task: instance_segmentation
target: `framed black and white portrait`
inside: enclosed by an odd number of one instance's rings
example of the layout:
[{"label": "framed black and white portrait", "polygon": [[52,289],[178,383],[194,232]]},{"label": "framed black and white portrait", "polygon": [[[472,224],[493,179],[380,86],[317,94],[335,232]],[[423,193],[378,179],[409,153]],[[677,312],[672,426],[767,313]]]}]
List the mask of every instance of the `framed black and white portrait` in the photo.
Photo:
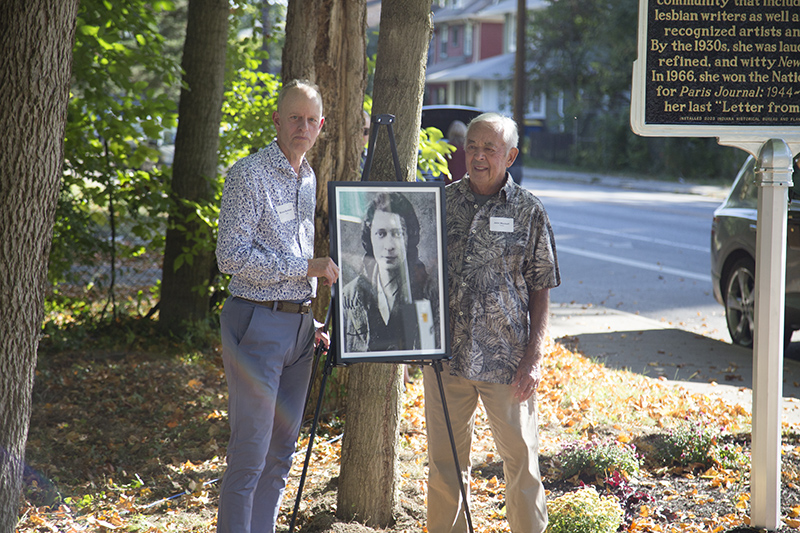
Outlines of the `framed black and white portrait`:
[{"label": "framed black and white portrait", "polygon": [[421,361],[427,359],[444,359],[449,357],[449,339],[447,335],[448,307],[446,275],[444,184],[428,182],[329,182],[331,255],[340,267],[340,276],[333,305],[334,321],[333,337],[336,363]]}]

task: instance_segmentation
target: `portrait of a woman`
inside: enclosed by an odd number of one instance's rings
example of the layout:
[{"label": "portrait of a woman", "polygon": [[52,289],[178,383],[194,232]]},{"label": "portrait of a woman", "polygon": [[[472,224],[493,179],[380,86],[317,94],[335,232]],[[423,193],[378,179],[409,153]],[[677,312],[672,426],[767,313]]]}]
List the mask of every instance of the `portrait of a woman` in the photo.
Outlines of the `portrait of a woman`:
[{"label": "portrait of a woman", "polygon": [[344,286],[340,297],[344,323],[344,352],[378,352],[432,349],[440,347],[438,292],[419,256],[420,222],[413,205],[403,194],[392,192],[379,192],[373,196],[367,207],[361,223],[361,244],[364,252],[362,265],[356,277]]}]

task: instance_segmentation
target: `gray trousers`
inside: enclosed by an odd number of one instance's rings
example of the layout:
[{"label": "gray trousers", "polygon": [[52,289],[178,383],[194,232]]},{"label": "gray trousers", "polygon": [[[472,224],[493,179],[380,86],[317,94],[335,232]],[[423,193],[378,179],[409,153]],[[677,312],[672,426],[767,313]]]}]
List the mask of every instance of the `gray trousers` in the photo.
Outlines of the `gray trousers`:
[{"label": "gray trousers", "polygon": [[227,466],[220,491],[217,532],[224,533],[275,532],[275,526],[299,431],[313,359],[314,324],[312,315],[280,312],[236,298],[229,298],[225,304],[220,318],[224,365],[229,395],[229,416],[231,435],[227,451]]},{"label": "gray trousers", "polygon": [[[548,523],[544,485],[541,481],[538,460],[538,430],[534,397],[522,403],[515,399],[512,386],[470,380],[450,375],[449,364],[445,363],[441,376],[464,486],[469,496],[471,462],[470,455],[475,413],[479,397],[484,406],[495,443],[504,464],[506,515],[512,533],[543,533]],[[429,463],[427,528],[429,533],[467,533],[468,527],[435,371],[431,365],[424,365],[423,370],[425,393],[425,409]]]}]

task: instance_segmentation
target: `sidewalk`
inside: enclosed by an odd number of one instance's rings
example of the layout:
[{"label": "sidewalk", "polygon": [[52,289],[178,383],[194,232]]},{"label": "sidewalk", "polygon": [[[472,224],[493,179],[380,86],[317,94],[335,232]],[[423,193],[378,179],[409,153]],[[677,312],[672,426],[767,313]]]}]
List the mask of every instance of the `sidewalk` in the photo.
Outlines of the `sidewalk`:
[{"label": "sidewalk", "polygon": [[[632,371],[654,378],[664,378],[661,383],[682,387],[689,392],[719,396],[732,405],[739,404],[750,413],[752,405],[753,360],[751,350],[706,337],[637,315],[605,308],[577,305],[552,303],[550,318],[550,335],[553,340],[562,339],[573,349],[612,368]],[[522,180],[548,180],[567,181],[620,189],[701,195],[722,201],[727,196],[730,185],[706,185],[627,178],[599,173],[541,169],[524,167]],[[783,422],[800,428],[800,361],[784,358],[783,401]]]},{"label": "sidewalk", "polygon": [[[637,315],[603,308],[566,304],[551,304],[550,335],[553,340],[567,341],[572,350],[603,363],[608,367],[627,370],[654,378],[665,378],[661,383],[683,387],[689,392],[719,396],[732,405],[738,404],[751,413],[753,363],[751,350],[716,340]],[[800,428],[800,362],[784,358],[783,401],[783,422]]]},{"label": "sidewalk", "polygon": [[557,170],[523,167],[523,186],[525,180],[545,180],[568,181],[624,189],[701,195],[716,198],[722,200],[726,197],[735,176],[731,176],[731,183],[723,185],[700,185],[688,183],[651,180],[644,180],[608,175],[600,173]]}]

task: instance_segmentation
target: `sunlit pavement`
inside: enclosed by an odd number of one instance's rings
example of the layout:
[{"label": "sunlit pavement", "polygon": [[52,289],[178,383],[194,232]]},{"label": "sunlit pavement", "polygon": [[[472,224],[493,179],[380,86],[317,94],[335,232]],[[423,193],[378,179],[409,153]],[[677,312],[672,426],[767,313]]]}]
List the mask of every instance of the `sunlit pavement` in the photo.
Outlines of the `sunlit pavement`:
[{"label": "sunlit pavement", "polygon": [[[605,308],[552,303],[550,319],[550,338],[567,344],[570,348],[611,368],[624,369],[654,378],[662,378],[662,383],[681,386],[690,392],[720,396],[732,404],[739,404],[750,412],[752,400],[753,359],[751,350],[685,330],[641,316]],[[800,427],[800,361],[795,360],[795,352],[800,350],[800,343],[794,342],[789,351],[789,357],[784,358],[783,401],[783,422]]]}]

